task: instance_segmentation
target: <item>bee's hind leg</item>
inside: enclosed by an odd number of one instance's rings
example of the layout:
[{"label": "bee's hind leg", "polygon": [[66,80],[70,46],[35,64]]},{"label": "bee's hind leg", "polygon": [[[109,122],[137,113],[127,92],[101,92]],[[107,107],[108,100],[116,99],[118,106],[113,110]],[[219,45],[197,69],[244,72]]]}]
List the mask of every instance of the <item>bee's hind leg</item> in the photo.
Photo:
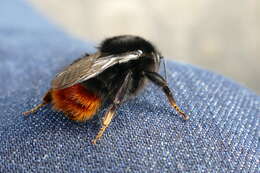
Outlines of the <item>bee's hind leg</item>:
[{"label": "bee's hind leg", "polygon": [[35,107],[28,111],[24,112],[23,111],[23,115],[27,116],[28,115],[35,112],[41,108],[42,107],[51,102],[52,98],[51,100],[51,90],[49,90],[45,95],[42,100],[43,100],[41,104],[39,104]]},{"label": "bee's hind leg", "polygon": [[128,85],[131,79],[131,75],[132,73],[130,70],[126,76],[122,85],[119,90],[118,90],[116,95],[114,99],[112,104],[109,107],[104,116],[102,120],[102,126],[99,131],[95,138],[92,141],[93,144],[97,144],[96,143],[102,136],[105,131],[108,127],[112,120],[115,114],[116,110],[120,105],[123,101],[125,96],[125,93],[127,93]]}]

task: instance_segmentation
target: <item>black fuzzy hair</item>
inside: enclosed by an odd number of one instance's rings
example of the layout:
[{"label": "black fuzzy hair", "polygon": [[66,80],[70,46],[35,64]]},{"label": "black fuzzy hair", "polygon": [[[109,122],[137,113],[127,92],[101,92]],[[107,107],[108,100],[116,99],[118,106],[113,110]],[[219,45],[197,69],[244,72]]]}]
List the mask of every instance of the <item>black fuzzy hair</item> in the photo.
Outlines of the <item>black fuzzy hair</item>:
[{"label": "black fuzzy hair", "polygon": [[155,47],[149,42],[142,38],[137,36],[125,35],[121,35],[123,36],[117,36],[106,39],[102,42],[100,48],[99,46],[99,50],[103,53],[112,54],[118,54],[128,52],[130,51],[141,50],[145,53],[149,53],[154,52],[156,51]]}]

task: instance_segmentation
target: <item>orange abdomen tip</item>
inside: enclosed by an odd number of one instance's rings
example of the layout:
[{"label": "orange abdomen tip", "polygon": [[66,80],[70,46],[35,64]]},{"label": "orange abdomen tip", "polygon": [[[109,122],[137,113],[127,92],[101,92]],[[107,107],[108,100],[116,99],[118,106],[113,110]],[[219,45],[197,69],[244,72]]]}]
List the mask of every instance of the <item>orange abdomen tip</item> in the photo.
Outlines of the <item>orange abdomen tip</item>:
[{"label": "orange abdomen tip", "polygon": [[101,100],[96,94],[92,93],[85,88],[85,87],[80,84],[75,85],[68,88],[57,90],[51,90],[53,108],[56,110],[64,112],[71,119],[77,121],[85,121],[91,119],[97,112],[101,105]]}]

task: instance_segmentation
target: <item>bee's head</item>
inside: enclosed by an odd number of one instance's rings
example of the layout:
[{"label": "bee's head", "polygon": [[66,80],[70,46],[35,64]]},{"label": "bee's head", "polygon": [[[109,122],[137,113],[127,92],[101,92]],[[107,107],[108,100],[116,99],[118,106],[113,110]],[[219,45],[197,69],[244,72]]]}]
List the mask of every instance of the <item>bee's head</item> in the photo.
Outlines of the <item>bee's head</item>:
[{"label": "bee's head", "polygon": [[141,50],[145,53],[149,54],[152,53],[157,53],[156,49],[151,43],[140,37],[136,36],[127,35],[123,35],[121,36],[117,36],[109,38],[103,41],[99,49],[102,53],[113,54],[118,54],[125,53],[130,51]]}]

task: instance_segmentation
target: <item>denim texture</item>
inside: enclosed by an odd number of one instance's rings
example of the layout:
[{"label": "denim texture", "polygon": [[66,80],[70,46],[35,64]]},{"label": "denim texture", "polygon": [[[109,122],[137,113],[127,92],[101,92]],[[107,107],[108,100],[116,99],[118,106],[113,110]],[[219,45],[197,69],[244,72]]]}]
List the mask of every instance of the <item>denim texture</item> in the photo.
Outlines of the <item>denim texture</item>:
[{"label": "denim texture", "polygon": [[76,123],[69,120],[60,113],[52,111],[48,105],[36,113],[25,118],[21,113],[40,103],[43,95],[50,86],[50,82],[55,73],[81,55],[95,50],[91,44],[77,40],[67,35],[43,18],[24,1],[16,0],[1,0],[0,5],[0,133],[0,172],[155,172],[260,172],[260,145],[260,97],[251,91],[226,78],[208,71],[186,64],[169,61],[167,67],[169,85],[173,92],[179,106],[190,116],[190,120],[184,122],[175,110],[171,108],[165,96],[160,89],[151,84],[137,97],[122,105],[117,111],[117,115],[97,145],[92,145],[90,141],[94,138],[100,127],[100,120],[105,110],[101,111],[94,119],[85,123]]}]

